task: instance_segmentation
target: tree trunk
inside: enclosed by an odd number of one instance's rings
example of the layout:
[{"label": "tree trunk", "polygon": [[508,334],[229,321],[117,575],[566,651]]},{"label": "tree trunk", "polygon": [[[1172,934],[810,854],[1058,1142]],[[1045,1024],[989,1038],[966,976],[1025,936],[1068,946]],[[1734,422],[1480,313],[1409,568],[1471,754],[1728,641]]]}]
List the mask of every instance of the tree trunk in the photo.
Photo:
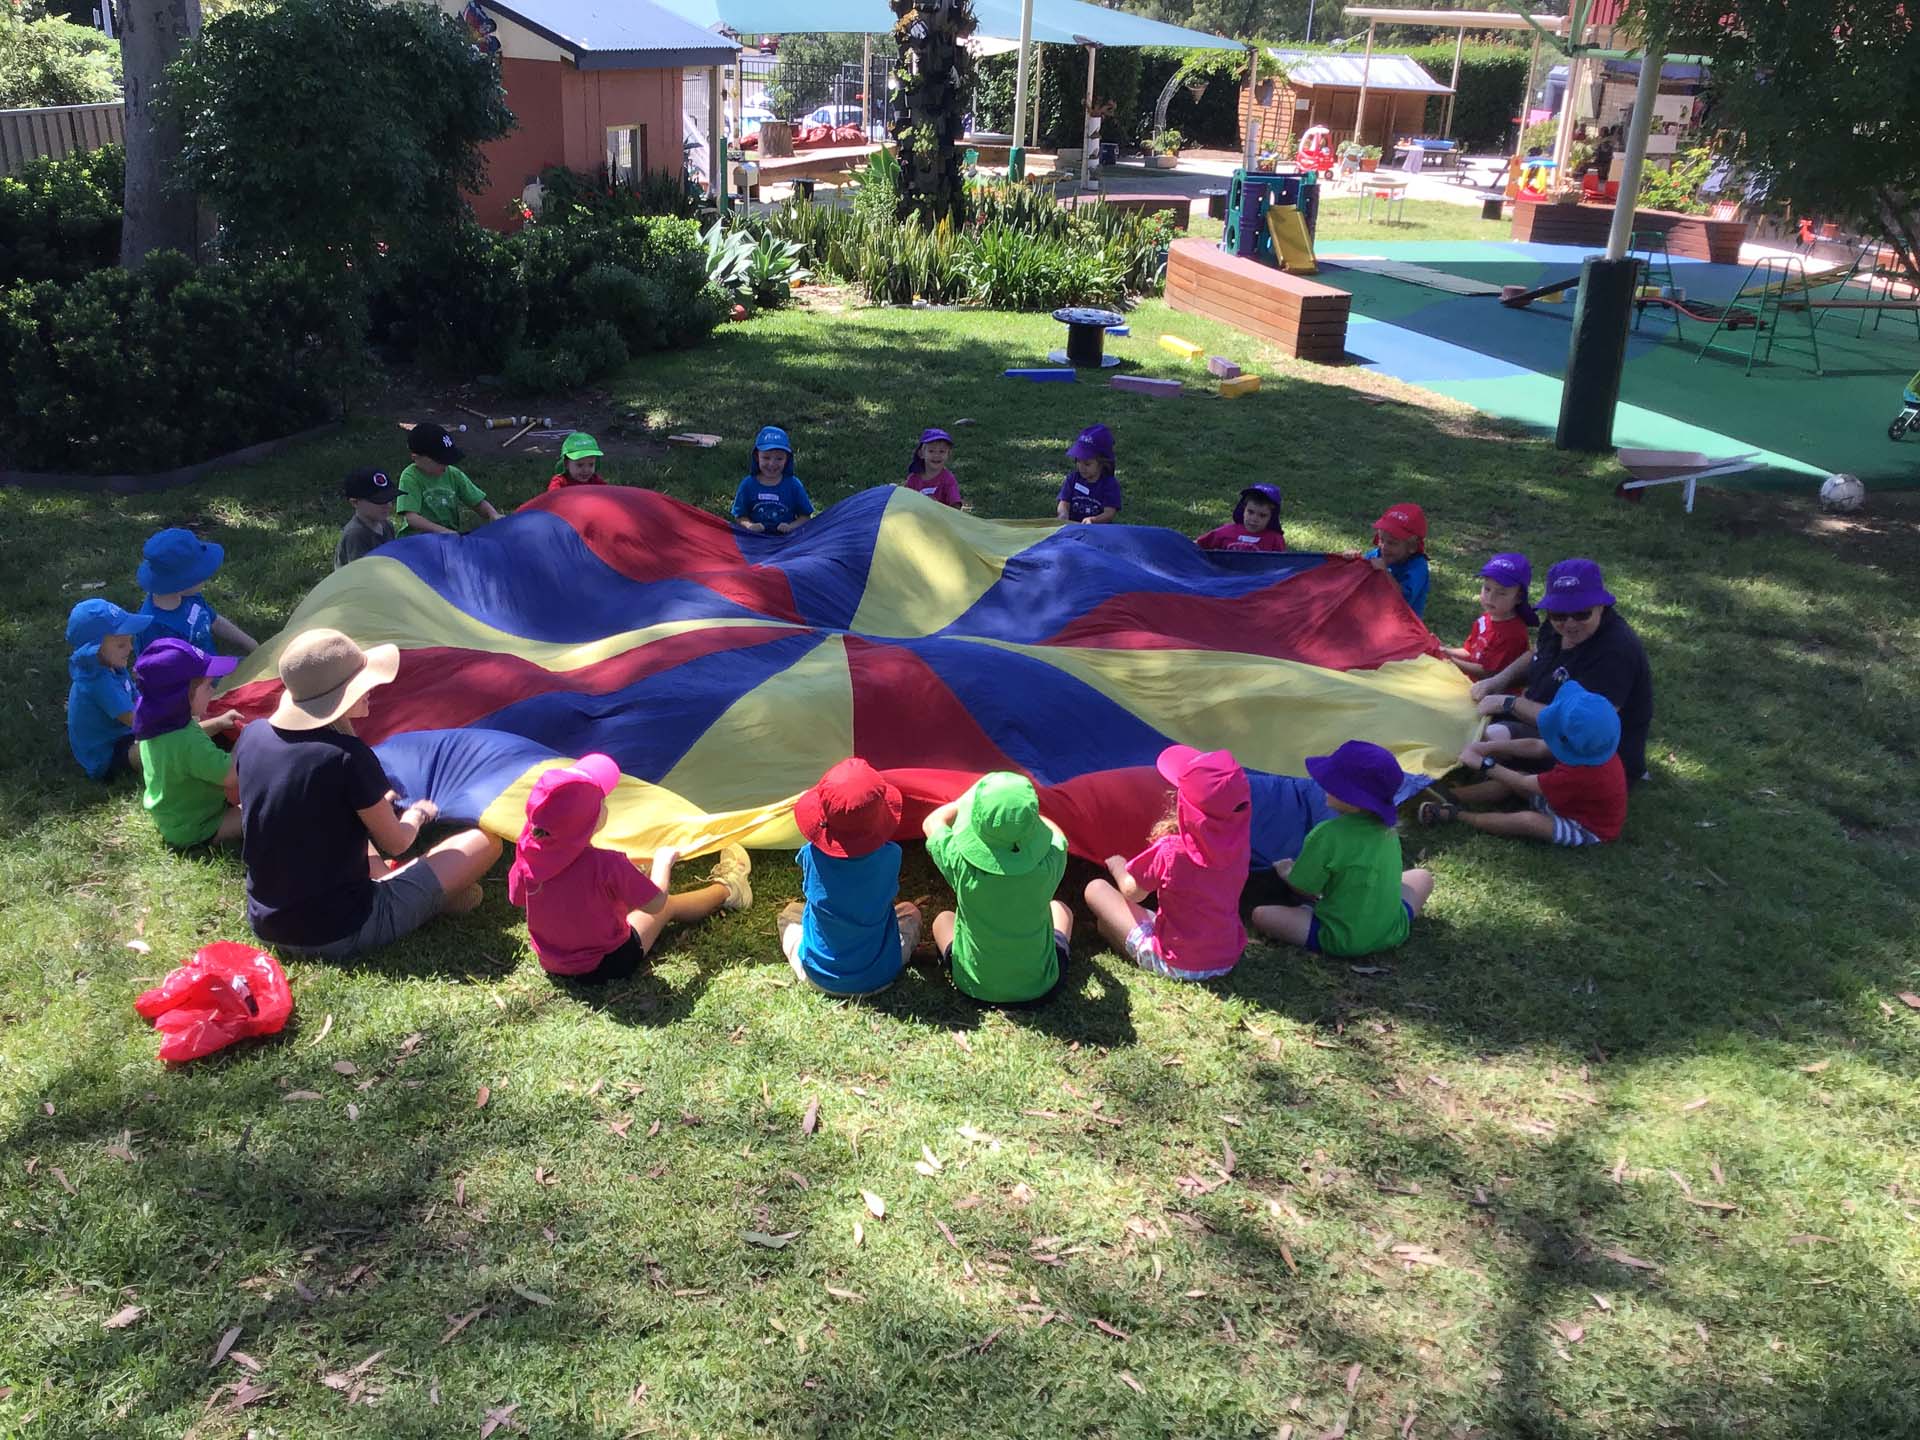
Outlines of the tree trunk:
[{"label": "tree trunk", "polygon": [[191,255],[196,251],[198,210],[195,198],[171,173],[182,147],[179,125],[157,108],[166,69],[200,27],[200,0],[130,0],[123,8],[121,36],[126,114],[125,135],[126,169],[121,264],[127,268],[138,264],[152,251],[172,248]]},{"label": "tree trunk", "polygon": [[974,62],[963,41],[976,29],[970,0],[890,0],[899,22],[893,32],[900,52],[896,72],[899,88],[892,128],[902,170],[901,219],[918,213],[931,221],[964,219],[964,188],[958,147],[966,104],[974,89]]}]

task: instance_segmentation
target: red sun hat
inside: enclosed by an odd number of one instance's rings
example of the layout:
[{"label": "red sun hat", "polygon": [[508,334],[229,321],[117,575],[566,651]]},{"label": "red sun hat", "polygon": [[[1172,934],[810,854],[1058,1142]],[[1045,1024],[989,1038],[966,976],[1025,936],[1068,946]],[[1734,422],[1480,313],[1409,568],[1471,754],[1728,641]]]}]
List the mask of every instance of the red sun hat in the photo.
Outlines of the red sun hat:
[{"label": "red sun hat", "polygon": [[1416,503],[1402,502],[1389,507],[1374,523],[1375,533],[1419,541],[1422,551],[1428,531],[1428,524],[1422,508]]},{"label": "red sun hat", "polygon": [[900,823],[903,805],[901,792],[865,761],[854,756],[829,769],[818,783],[795,802],[795,821],[810,843],[826,854],[840,858],[855,858],[874,852],[892,839]]}]

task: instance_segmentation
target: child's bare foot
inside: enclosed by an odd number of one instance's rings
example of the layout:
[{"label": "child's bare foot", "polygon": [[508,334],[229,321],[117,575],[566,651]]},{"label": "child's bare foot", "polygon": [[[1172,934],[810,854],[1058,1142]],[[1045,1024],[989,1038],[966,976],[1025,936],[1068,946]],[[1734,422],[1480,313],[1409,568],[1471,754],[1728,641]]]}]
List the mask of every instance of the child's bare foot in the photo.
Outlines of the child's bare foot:
[{"label": "child's bare foot", "polygon": [[453,915],[469,913],[480,906],[484,897],[483,887],[476,882],[444,898],[441,913]]}]

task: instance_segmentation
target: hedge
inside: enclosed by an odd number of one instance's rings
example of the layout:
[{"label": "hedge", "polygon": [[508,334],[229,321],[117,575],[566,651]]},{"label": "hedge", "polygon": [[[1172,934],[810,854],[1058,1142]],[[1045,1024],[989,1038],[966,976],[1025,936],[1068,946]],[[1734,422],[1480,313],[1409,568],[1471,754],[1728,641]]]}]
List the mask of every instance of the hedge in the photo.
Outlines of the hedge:
[{"label": "hedge", "polygon": [[[1453,136],[1472,152],[1509,151],[1514,131],[1513,118],[1519,113],[1529,60],[1529,47],[1483,43],[1464,46],[1453,118]],[[1446,84],[1451,76],[1454,46],[1450,40],[1411,48],[1405,51],[1440,83]],[[1427,104],[1427,132],[1438,135],[1445,112],[1445,96],[1435,96]]]},{"label": "hedge", "polygon": [[0,178],[0,283],[76,280],[88,272],[115,264],[119,251],[124,183],[124,151],[112,145],[62,158],[37,158],[27,161],[16,174]]}]

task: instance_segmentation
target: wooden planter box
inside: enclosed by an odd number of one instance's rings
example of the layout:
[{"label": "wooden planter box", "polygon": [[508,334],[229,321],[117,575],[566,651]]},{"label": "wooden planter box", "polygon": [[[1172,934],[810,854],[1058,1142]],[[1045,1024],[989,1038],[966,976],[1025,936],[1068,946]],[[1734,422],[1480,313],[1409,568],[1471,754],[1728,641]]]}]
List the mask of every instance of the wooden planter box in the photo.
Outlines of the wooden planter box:
[{"label": "wooden planter box", "polygon": [[1204,239],[1176,238],[1170,248],[1165,295],[1171,309],[1214,318],[1245,332],[1275,342],[1288,356],[1325,363],[1339,362],[1344,355],[1351,297],[1347,292],[1284,272],[1260,262],[1228,255]]},{"label": "wooden planter box", "polygon": [[[1737,265],[1748,228],[1745,221],[1715,221],[1702,217],[1646,209],[1635,211],[1634,230],[1663,232],[1671,256]],[[1605,246],[1613,212],[1610,205],[1537,203],[1515,204],[1512,234],[1514,240],[1600,249]]]}]

